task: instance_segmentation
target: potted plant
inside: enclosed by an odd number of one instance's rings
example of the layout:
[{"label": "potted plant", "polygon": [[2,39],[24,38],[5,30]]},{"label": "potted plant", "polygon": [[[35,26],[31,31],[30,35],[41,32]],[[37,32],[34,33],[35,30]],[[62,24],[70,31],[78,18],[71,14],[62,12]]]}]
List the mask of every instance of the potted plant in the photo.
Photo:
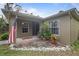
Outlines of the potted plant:
[{"label": "potted plant", "polygon": [[52,44],[55,44],[56,46],[57,42],[57,38],[55,34],[51,34],[51,40]]}]

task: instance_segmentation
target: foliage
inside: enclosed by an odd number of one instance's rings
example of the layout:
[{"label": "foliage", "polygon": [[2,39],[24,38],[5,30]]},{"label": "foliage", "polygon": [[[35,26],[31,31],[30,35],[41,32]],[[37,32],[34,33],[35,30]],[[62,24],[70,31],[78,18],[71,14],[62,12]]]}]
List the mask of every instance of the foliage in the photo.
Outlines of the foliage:
[{"label": "foliage", "polygon": [[8,38],[8,33],[4,33],[0,36],[0,40],[7,40]]},{"label": "foliage", "polygon": [[43,40],[43,38],[46,39],[50,39],[51,35],[50,31],[49,30],[49,26],[48,22],[43,22],[41,25],[41,30],[39,34],[39,35]]},{"label": "foliage", "polygon": [[22,7],[20,5],[16,5],[15,8],[17,12],[18,10],[18,12],[22,10]]},{"label": "foliage", "polygon": [[73,48],[73,49],[78,50],[79,50],[79,40],[77,40],[72,44],[71,44]]},{"label": "foliage", "polygon": [[4,18],[0,18],[0,33],[4,33],[4,32],[8,31],[8,24],[6,24],[4,20],[2,19]]}]

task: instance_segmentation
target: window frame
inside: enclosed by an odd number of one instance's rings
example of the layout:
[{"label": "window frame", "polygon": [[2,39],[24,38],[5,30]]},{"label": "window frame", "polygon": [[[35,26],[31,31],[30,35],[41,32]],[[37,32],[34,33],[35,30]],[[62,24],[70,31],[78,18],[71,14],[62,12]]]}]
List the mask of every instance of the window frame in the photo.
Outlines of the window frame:
[{"label": "window frame", "polygon": [[[54,34],[57,36],[60,36],[60,20],[53,20],[49,21],[49,28],[52,34],[52,30],[50,29],[57,28],[58,28],[58,34]],[[57,27],[53,27],[52,24],[54,22],[57,21]]]},{"label": "window frame", "polygon": [[[25,22],[20,23],[22,24],[22,29],[22,33],[28,33],[29,31],[29,23]],[[27,32],[23,32],[23,27],[26,28],[28,28]],[[27,27],[23,26],[25,24],[27,24]]]}]

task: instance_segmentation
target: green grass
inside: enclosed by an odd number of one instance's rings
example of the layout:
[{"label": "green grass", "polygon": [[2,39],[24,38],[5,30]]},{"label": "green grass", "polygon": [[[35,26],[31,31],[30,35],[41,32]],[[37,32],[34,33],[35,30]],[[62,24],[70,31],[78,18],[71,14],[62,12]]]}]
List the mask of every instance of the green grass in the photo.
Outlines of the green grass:
[{"label": "green grass", "polygon": [[60,52],[54,51],[45,51],[47,52],[43,51],[29,51],[31,50],[27,51],[19,51],[11,50],[9,49],[9,45],[0,45],[0,56],[53,56],[51,55],[55,56],[53,55],[58,56],[66,56],[79,55],[79,51],[58,51]]},{"label": "green grass", "polygon": [[0,48],[0,55],[2,56],[6,56],[4,55],[9,56],[36,56],[39,55],[37,56],[42,55],[48,55],[48,52],[38,51],[20,51],[10,50],[8,47],[8,45],[1,45]]},{"label": "green grass", "polygon": [[72,44],[72,48],[75,50],[79,50],[79,40],[77,40],[73,43]]}]

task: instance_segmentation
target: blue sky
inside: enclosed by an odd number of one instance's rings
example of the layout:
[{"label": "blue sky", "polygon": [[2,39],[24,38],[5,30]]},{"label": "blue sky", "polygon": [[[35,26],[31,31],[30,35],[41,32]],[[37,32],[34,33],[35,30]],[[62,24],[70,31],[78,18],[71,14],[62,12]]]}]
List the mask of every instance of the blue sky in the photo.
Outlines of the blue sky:
[{"label": "blue sky", "polygon": [[54,14],[58,13],[60,10],[67,10],[73,8],[77,8],[79,11],[79,4],[77,3],[78,4],[70,3],[16,3],[19,4],[21,6],[22,6],[23,11],[24,10],[27,10],[27,12],[32,13],[35,15],[38,15],[42,17],[46,17],[51,15]]},{"label": "blue sky", "polygon": [[56,13],[60,11],[61,10],[67,10],[72,8],[76,8],[79,9],[79,4],[77,4],[71,3],[73,4],[69,3],[19,3],[20,6],[23,6],[21,7],[29,12],[31,12],[35,14],[39,15],[43,17],[46,17]]}]

